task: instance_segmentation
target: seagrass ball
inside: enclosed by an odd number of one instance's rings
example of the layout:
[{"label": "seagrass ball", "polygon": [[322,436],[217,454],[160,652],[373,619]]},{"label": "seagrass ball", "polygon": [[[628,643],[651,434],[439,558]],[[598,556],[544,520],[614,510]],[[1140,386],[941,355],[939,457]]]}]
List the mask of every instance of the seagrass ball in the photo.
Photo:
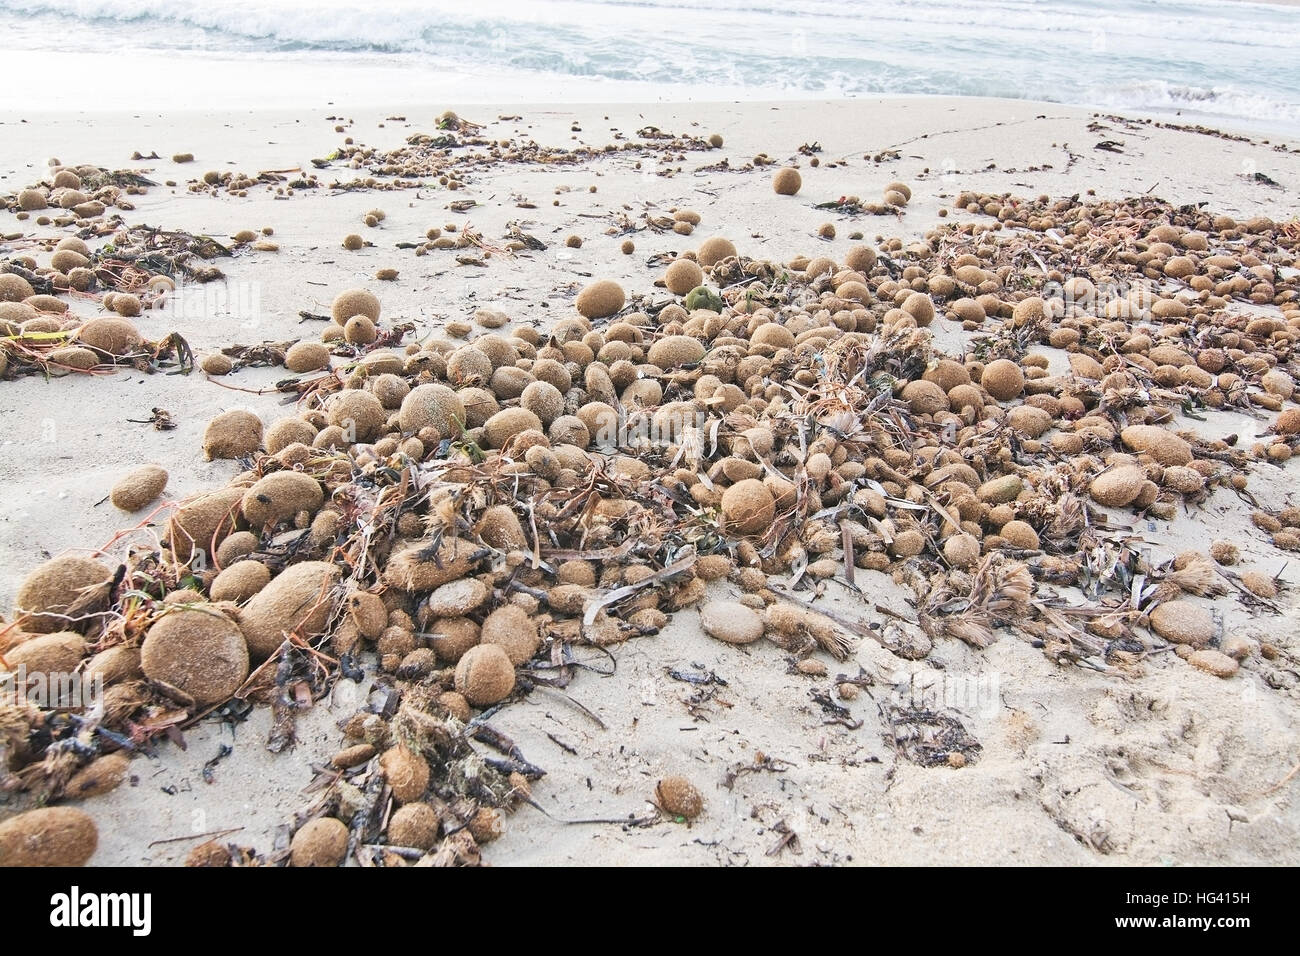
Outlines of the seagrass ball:
[{"label": "seagrass ball", "polygon": [[924,327],[930,325],[933,320],[935,313],[933,301],[928,294],[920,292],[912,292],[904,301],[901,307],[903,311],[912,316],[918,327]]},{"label": "seagrass ball", "polygon": [[541,641],[536,624],[525,610],[513,604],[506,604],[491,612],[484,621],[481,628],[481,646],[499,646],[505,651],[512,665],[517,666],[526,662],[535,654],[541,645]]},{"label": "seagrass ball", "polygon": [[588,319],[598,319],[613,316],[622,309],[626,300],[625,292],[619,283],[609,279],[593,282],[582,289],[577,298],[575,306],[579,314]]},{"label": "seagrass ball", "polygon": [[728,533],[742,535],[760,535],[770,527],[775,516],[775,500],[766,485],[760,479],[746,479],[730,486],[722,493],[721,508],[723,527]]},{"label": "seagrass ball", "polygon": [[348,829],[342,821],[332,817],[321,817],[309,821],[296,832],[291,842],[290,860],[293,867],[338,867],[344,862],[348,843]]},{"label": "seagrass ball", "polygon": [[455,689],[465,697],[472,706],[487,707],[504,700],[513,691],[515,684],[515,672],[508,653],[503,647],[493,644],[479,644],[468,649],[460,658],[455,671]]},{"label": "seagrass ball", "polygon": [[204,432],[202,442],[205,455],[209,460],[241,458],[253,454],[261,443],[263,431],[262,421],[252,412],[242,409],[233,409],[217,416],[209,422]]},{"label": "seagrass ball", "polygon": [[650,364],[665,370],[669,370],[685,365],[699,362],[704,358],[705,350],[703,343],[696,339],[685,335],[673,335],[657,340],[650,348],[647,359]]},{"label": "seagrass ball", "polygon": [[29,282],[20,275],[5,272],[0,274],[0,301],[20,302],[34,295],[35,291]]},{"label": "seagrass ball", "polygon": [[427,851],[433,848],[437,841],[440,823],[437,813],[427,803],[413,802],[400,807],[390,818],[387,833],[389,845],[409,847]]},{"label": "seagrass ball", "polygon": [[150,626],[141,649],[141,666],[145,676],[178,689],[192,698],[199,708],[223,702],[238,689],[248,675],[249,665],[248,648],[239,627],[219,610],[208,605],[194,604],[176,608],[165,613]]},{"label": "seagrass ball", "polygon": [[233,361],[230,357],[220,353],[212,353],[203,357],[200,361],[200,367],[206,374],[214,376],[222,376],[230,373],[234,367]]},{"label": "seagrass ball", "polygon": [[416,387],[403,399],[399,412],[399,422],[403,432],[414,433],[431,426],[442,436],[458,437],[466,422],[466,409],[457,393],[447,386],[439,383],[426,383]]},{"label": "seagrass ball", "polygon": [[318,342],[301,341],[290,347],[285,354],[285,366],[291,371],[297,373],[304,373],[328,368],[330,363],[330,351],[325,344]]},{"label": "seagrass ball", "polygon": [[845,256],[845,266],[849,269],[856,271],[868,277],[877,264],[878,258],[876,251],[868,245],[858,245],[849,249]]},{"label": "seagrass ball", "polygon": [[115,507],[128,512],[138,511],[158,498],[165,488],[168,480],[168,472],[159,465],[145,465],[133,470],[118,481],[113,487],[110,493],[110,498]]},{"label": "seagrass ball", "polygon": [[403,804],[418,801],[428,789],[431,773],[428,761],[421,755],[403,744],[399,744],[386,751],[380,758],[380,765],[396,801]]},{"label": "seagrass ball", "polygon": [[344,339],[351,344],[371,344],[377,339],[377,332],[374,322],[368,317],[364,315],[355,315],[344,324]]},{"label": "seagrass ball", "polygon": [[985,366],[981,374],[980,385],[997,401],[1008,401],[1018,396],[1023,392],[1025,383],[1024,373],[1016,363],[1007,359],[997,359]]},{"label": "seagrass ball", "polygon": [[678,258],[668,268],[664,277],[665,286],[675,295],[683,296],[704,282],[704,274],[698,263],[690,259]]},{"label": "seagrass ball", "polygon": [[667,813],[690,820],[696,819],[704,810],[704,799],[699,790],[685,777],[674,775],[662,778],[657,784],[655,790],[655,803]]},{"label": "seagrass ball", "polygon": [[92,857],[98,845],[98,829],[93,819],[83,811],[73,808],[57,806],[29,810],[0,822],[0,867],[43,867],[82,866]]},{"label": "seagrass ball", "polygon": [[702,268],[709,269],[718,262],[738,255],[736,247],[730,240],[723,237],[712,237],[702,242],[696,253],[696,260]]},{"label": "seagrass ball", "polygon": [[365,289],[355,288],[340,293],[333,301],[330,311],[335,322],[342,326],[354,315],[364,315],[374,322],[378,322],[380,314],[380,302],[374,294]]},{"label": "seagrass ball", "polygon": [[99,757],[76,772],[64,788],[63,795],[65,799],[83,799],[108,793],[120,786],[128,777],[130,757],[123,753],[114,753]]},{"label": "seagrass ball", "polygon": [[114,575],[113,569],[98,561],[76,555],[64,555],[44,562],[29,573],[20,586],[15,599],[15,610],[20,615],[29,615],[22,622],[22,629],[29,632],[44,633],[60,631],[71,624],[59,616],[88,589],[109,581]]},{"label": "seagrass ball", "polygon": [[772,185],[775,193],[779,195],[792,196],[798,193],[802,185],[802,179],[798,170],[791,167],[784,167],[777,170],[772,176]]},{"label": "seagrass ball", "polygon": [[78,330],[77,337],[80,343],[95,350],[115,356],[121,356],[133,351],[143,343],[143,338],[134,324],[125,318],[102,317],[89,320]]}]

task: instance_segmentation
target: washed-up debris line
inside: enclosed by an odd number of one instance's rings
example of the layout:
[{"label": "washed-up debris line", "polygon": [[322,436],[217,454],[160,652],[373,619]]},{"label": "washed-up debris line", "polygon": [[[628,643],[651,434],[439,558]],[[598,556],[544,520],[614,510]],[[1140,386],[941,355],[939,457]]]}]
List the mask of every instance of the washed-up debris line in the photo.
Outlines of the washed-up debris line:
[{"label": "washed-up debris line", "polygon": [[[613,280],[592,281],[544,335],[489,309],[476,314],[476,336],[364,348],[401,323],[365,288],[337,294],[325,334],[266,353],[296,375],[297,411],[269,424],[241,409],[213,418],[202,439],[205,456],[241,464],[230,484],[163,506],[158,474],[132,477],[120,494],[142,520],[113,550],[55,557],[29,574],[0,638],[4,666],[32,675],[75,671],[104,678],[104,710],[93,717],[36,708],[17,695],[0,706],[0,786],[35,804],[71,799],[121,782],[126,756],[253,701],[273,708],[272,750],[292,745],[295,717],[342,679],[370,682],[366,704],[343,722],[344,746],[312,784],[313,801],[269,855],[214,841],[194,851],[193,864],[472,864],[545,773],[490,723],[496,709],[542,685],[562,691],[585,669],[607,669],[609,648],[659,631],[672,615],[698,606],[704,631],[732,644],[771,639],[788,659],[847,658],[861,639],[916,660],[945,640],[981,649],[1013,633],[1057,661],[1122,678],[1173,658],[1226,678],[1243,665],[1272,669],[1280,649],[1222,632],[1201,597],[1233,595],[1257,613],[1275,613],[1280,582],[1263,568],[1244,568],[1230,541],[1155,563],[1133,527],[1234,495],[1282,557],[1300,548],[1300,508],[1269,513],[1251,497],[1251,471],[1286,466],[1300,439],[1294,344],[1300,332],[1293,224],[1235,220],[1150,199],[1091,203],[962,193],[951,218],[914,243],[886,239],[831,257],[755,260],[716,235],[666,267],[663,290],[631,297]],[[920,765],[962,767],[980,747],[954,717],[920,709],[887,714],[889,744]],[[59,862],[75,862],[89,843],[84,815],[57,807],[0,823],[0,863],[15,832],[62,826],[80,834]],[[1225,407],[1258,421],[1257,440],[1204,436],[1187,421]],[[656,789],[655,804],[686,820],[702,808],[690,782],[671,777]],[[876,573],[910,587],[913,604],[883,612],[871,596]],[[832,722],[859,728],[827,692],[815,698]],[[832,587],[862,605],[854,615],[818,599]],[[960,329],[967,346],[947,355],[935,343]],[[865,681],[839,677],[835,693],[848,700]]]}]

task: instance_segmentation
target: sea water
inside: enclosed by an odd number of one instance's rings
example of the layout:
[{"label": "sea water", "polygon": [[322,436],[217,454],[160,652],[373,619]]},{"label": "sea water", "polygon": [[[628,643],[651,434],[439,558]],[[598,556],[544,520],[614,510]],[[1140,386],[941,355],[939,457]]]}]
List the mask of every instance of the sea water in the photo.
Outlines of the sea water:
[{"label": "sea water", "polygon": [[1300,6],[1215,0],[554,0],[373,0],[0,0],[0,33],[9,80],[0,91],[2,109],[317,106],[333,100],[355,104],[802,99],[918,94],[1012,97],[1167,116],[1287,133],[1300,130]]}]

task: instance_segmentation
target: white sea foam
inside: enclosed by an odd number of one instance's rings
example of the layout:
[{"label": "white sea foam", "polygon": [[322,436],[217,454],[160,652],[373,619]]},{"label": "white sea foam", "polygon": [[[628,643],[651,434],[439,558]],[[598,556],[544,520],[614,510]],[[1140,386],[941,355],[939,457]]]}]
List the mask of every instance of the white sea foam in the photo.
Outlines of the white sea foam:
[{"label": "white sea foam", "polygon": [[[885,0],[855,3],[837,0],[638,0],[378,0],[363,5],[339,0],[0,0],[0,24],[13,51],[60,53],[69,58],[107,49],[260,70],[279,60],[274,76],[283,79],[286,67],[388,77],[396,70],[433,95],[448,83],[463,98],[466,86],[483,90],[483,99],[524,101],[545,95],[575,99],[865,96],[872,94],[948,94],[1014,97],[1139,111],[1186,111],[1289,132],[1300,130],[1300,8],[1207,0]],[[96,107],[95,84],[63,82],[54,80],[22,93],[26,105]],[[20,93],[0,91],[0,105],[14,106]],[[60,102],[65,86],[77,103]]]}]

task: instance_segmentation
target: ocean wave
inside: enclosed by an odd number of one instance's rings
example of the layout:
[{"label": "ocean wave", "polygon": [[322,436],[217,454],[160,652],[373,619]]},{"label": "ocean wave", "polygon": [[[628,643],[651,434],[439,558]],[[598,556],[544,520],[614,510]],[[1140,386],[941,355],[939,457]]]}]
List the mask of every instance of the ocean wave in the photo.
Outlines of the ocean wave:
[{"label": "ocean wave", "polygon": [[[441,52],[449,45],[520,31],[535,33],[544,28],[566,28],[586,38],[627,28],[642,37],[655,31],[691,47],[691,31],[716,25],[718,33],[764,29],[788,39],[791,26],[832,38],[863,40],[876,47],[898,39],[999,38],[1036,36],[1067,45],[1128,47],[1163,42],[1174,54],[1172,37],[1179,37],[1179,52],[1189,51],[1209,36],[1218,47],[1238,45],[1283,50],[1300,50],[1300,10],[1269,7],[1270,29],[1252,25],[1246,13],[1257,5],[1204,0],[1136,7],[1119,0],[1099,3],[1082,0],[903,0],[854,4],[836,0],[785,0],[781,3],[746,0],[561,0],[545,3],[528,0],[479,0],[469,8],[458,0],[378,0],[362,8],[345,0],[290,0],[273,3],[243,0],[0,0],[0,13],[104,27],[127,26],[137,30],[139,41],[184,45],[186,38],[205,48],[225,43],[236,49],[250,48],[388,53]],[[1020,51],[1023,55],[1063,53],[1036,46]],[[1014,52],[1009,48],[988,47],[991,56]]]},{"label": "ocean wave", "polygon": [[1136,4],[1128,0],[901,0],[856,4],[835,0],[517,0],[378,0],[362,9],[347,0],[227,0],[0,0],[0,24],[14,48],[88,52],[108,49],[225,57],[311,58],[316,62],[403,64],[489,76],[600,83],[592,95],[605,95],[608,84],[658,84],[666,96],[699,96],[718,89],[757,97],[914,94],[995,96],[1142,110],[1196,109],[1260,124],[1300,126],[1300,84],[1293,67],[1300,48],[1300,8],[1198,0]]},{"label": "ocean wave", "polygon": [[1156,112],[1187,111],[1221,117],[1246,117],[1284,127],[1300,127],[1300,102],[1229,87],[1204,87],[1174,84],[1161,80],[1148,80],[1116,86],[1089,88],[1082,93],[1088,104],[1112,109]]}]

